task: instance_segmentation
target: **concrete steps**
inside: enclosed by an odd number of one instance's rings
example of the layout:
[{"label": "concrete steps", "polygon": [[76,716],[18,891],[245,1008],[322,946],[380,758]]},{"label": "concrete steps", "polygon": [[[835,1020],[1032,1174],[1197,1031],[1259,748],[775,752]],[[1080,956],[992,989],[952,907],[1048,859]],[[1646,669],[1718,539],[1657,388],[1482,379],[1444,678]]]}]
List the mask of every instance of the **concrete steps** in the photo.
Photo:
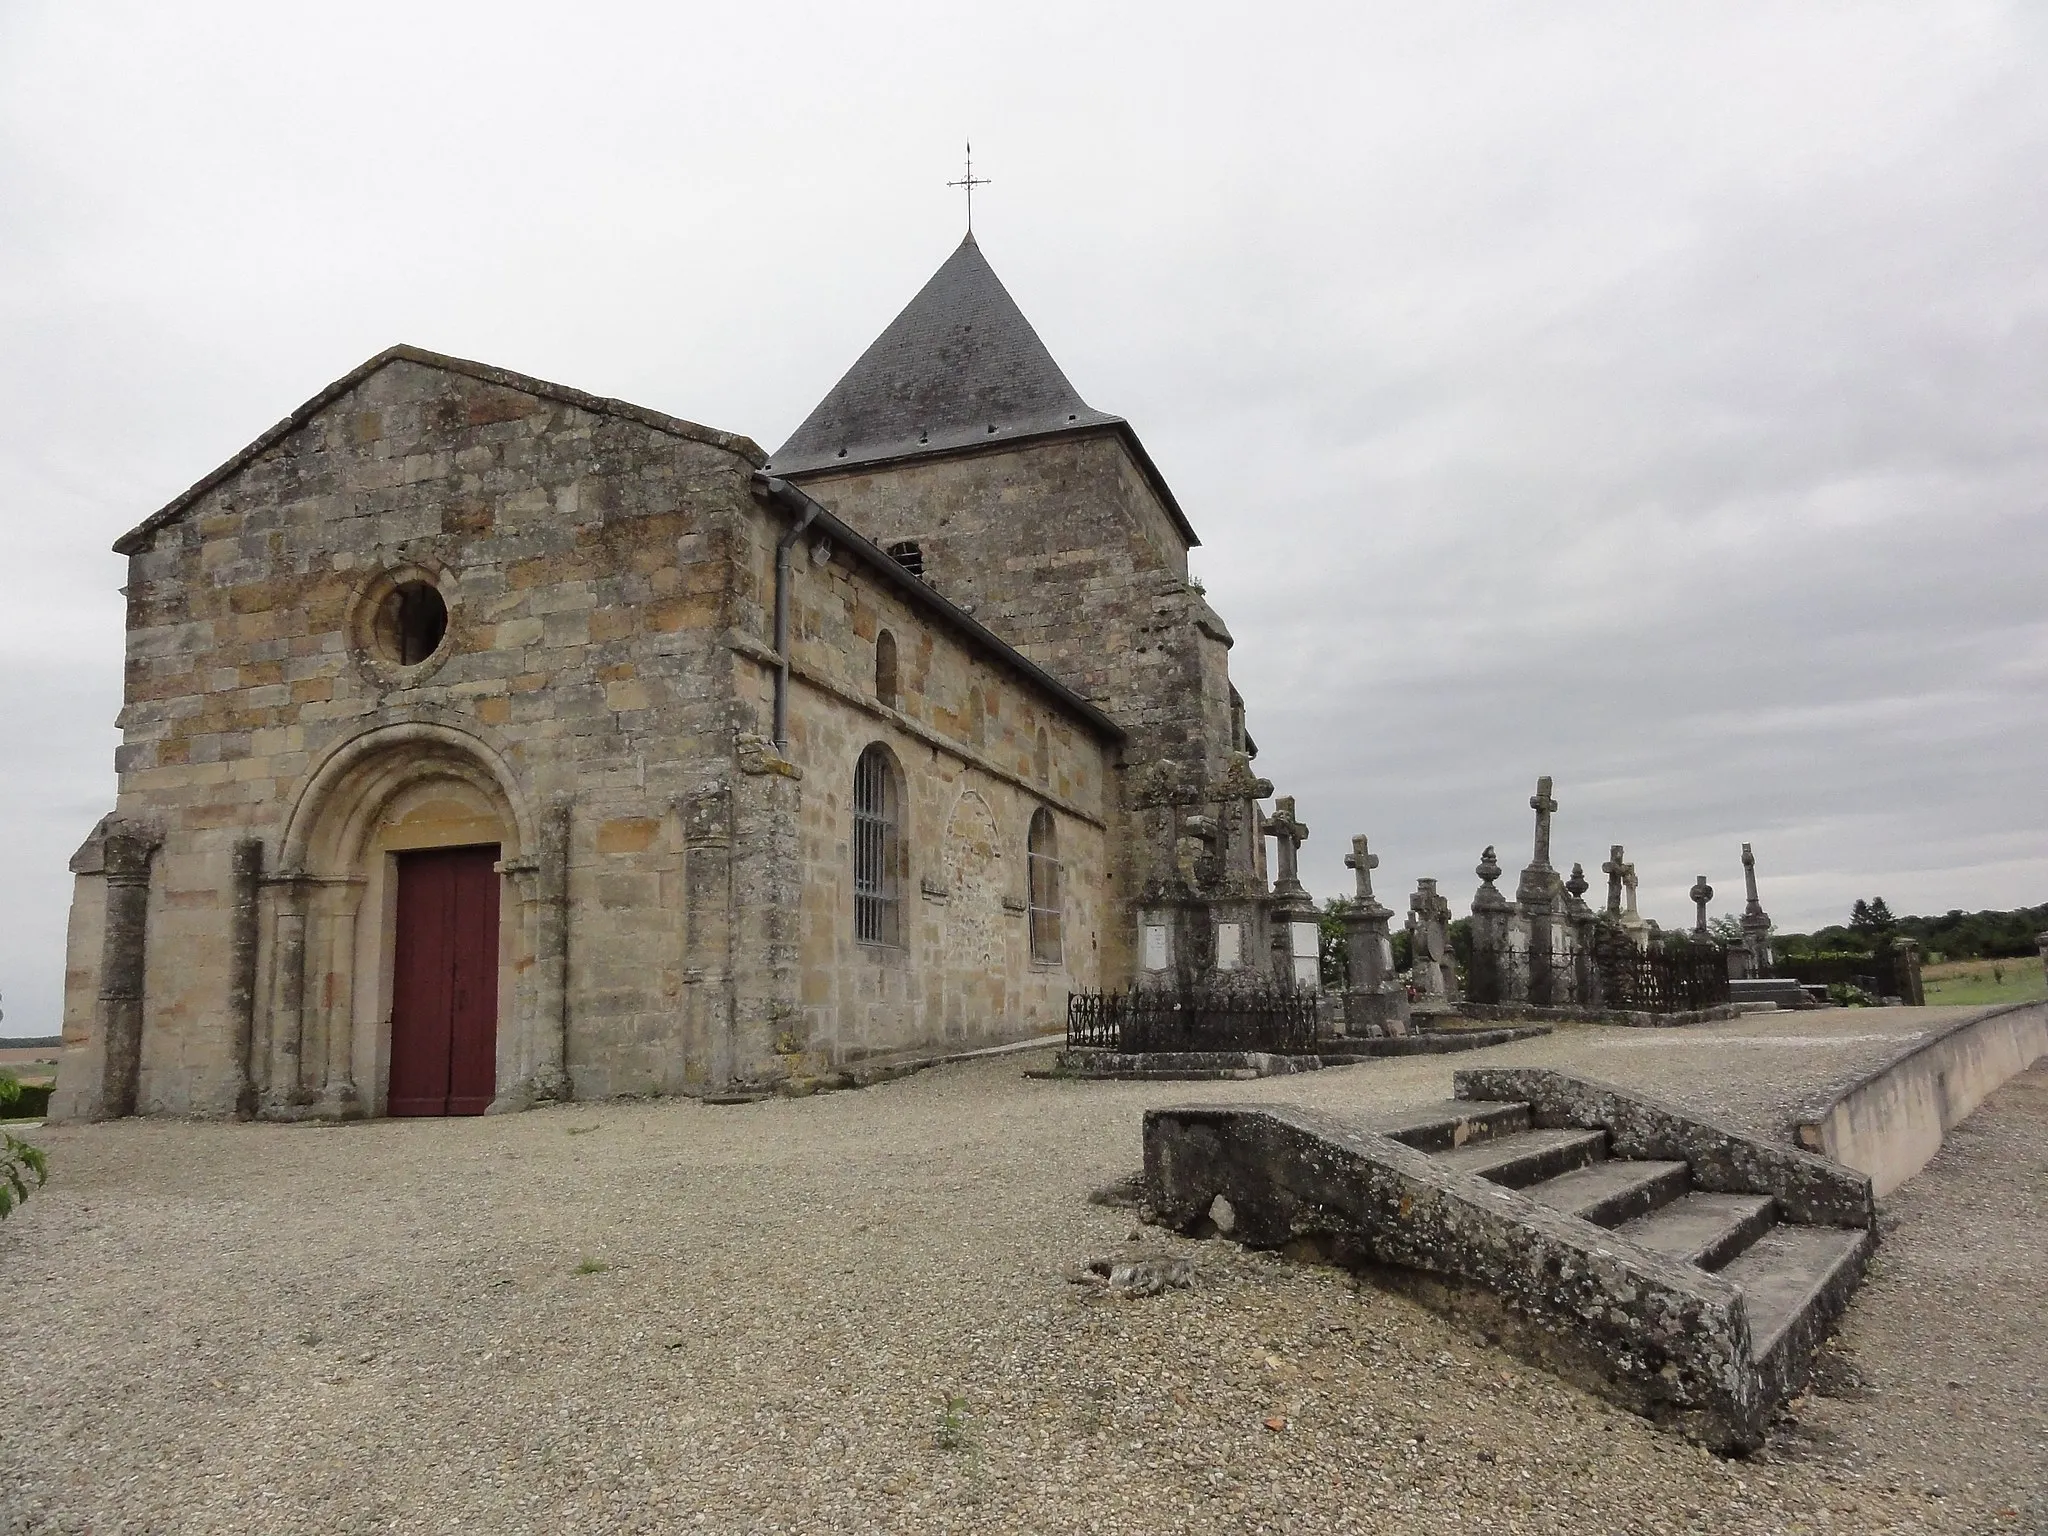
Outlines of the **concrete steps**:
[{"label": "concrete steps", "polygon": [[1147,1113],[1145,1201],[1166,1224],[1343,1262],[1501,1339],[1508,1347],[1719,1450],[1757,1446],[1777,1405],[1797,1391],[1862,1275],[1874,1242],[1869,1179],[1792,1147],[1771,1145],[1611,1086],[1530,1068],[1457,1073],[1458,1098],[1353,1123],[1282,1106],[1214,1106]]},{"label": "concrete steps", "polygon": [[1432,1155],[1447,1168],[1510,1188],[1524,1188],[1575,1170],[1606,1156],[1606,1135],[1603,1131],[1560,1128],[1527,1130]]},{"label": "concrete steps", "polygon": [[1657,1210],[1687,1191],[1690,1178],[1689,1165],[1679,1160],[1602,1160],[1539,1183],[1526,1191],[1532,1198],[1600,1227],[1612,1228],[1631,1218]]},{"label": "concrete steps", "polygon": [[1772,1197],[1691,1191],[1663,1206],[1619,1225],[1619,1235],[1652,1250],[1665,1253],[1708,1271],[1718,1270],[1776,1223]]},{"label": "concrete steps", "polygon": [[1748,1307],[1753,1352],[1760,1361],[1818,1344],[1844,1308],[1862,1274],[1872,1240],[1868,1230],[1772,1226],[1720,1269],[1721,1276],[1742,1288]]}]

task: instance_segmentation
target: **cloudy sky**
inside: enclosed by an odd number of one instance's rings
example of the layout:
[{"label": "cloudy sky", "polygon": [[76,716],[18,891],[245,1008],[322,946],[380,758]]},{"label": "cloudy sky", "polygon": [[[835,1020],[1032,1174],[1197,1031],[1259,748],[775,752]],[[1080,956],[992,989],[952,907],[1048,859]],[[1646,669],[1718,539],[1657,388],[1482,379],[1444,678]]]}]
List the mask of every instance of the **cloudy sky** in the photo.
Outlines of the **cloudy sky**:
[{"label": "cloudy sky", "polygon": [[0,988],[7,1034],[55,1031],[69,852],[111,802],[124,572],[108,543],[331,379],[400,339],[613,395],[778,444],[960,238],[959,142],[975,137],[982,246],[1086,398],[1133,421],[1205,540],[1195,567],[1238,638],[1233,664],[1270,775],[1312,826],[1304,873],[1318,895],[1342,893],[1348,835],[1372,834],[1385,897],[1433,874],[1462,906],[1483,844],[1525,862],[1535,776],[1556,776],[1558,854],[1596,866],[1612,841],[1630,846],[1650,914],[1677,921],[1696,873],[1739,902],[1739,842],[1755,842],[1771,912],[1788,929],[1838,919],[1858,894],[1913,912],[2048,901],[2048,25],[2039,6],[1971,4],[1133,6],[531,5],[0,4]]}]

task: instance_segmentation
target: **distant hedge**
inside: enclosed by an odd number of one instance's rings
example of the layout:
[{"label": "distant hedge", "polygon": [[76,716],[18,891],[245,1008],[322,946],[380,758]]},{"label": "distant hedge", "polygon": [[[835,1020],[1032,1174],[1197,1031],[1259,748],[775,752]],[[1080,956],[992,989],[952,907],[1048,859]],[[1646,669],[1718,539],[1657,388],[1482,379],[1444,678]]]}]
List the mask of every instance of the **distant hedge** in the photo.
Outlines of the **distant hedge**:
[{"label": "distant hedge", "polygon": [[46,1116],[54,1085],[42,1084],[20,1084],[15,1100],[3,1111],[7,1118],[21,1118]]}]

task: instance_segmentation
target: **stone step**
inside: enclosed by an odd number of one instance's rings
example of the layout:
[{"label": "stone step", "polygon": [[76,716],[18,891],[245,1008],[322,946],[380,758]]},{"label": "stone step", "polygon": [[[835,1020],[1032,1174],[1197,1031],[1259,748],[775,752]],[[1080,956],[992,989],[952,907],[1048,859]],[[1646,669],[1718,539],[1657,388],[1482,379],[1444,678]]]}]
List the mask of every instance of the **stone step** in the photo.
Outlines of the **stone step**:
[{"label": "stone step", "polygon": [[1775,1202],[1771,1196],[1691,1191],[1680,1196],[1664,1207],[1626,1222],[1617,1229],[1618,1234],[1643,1246],[1709,1270],[1719,1270],[1773,1225]]},{"label": "stone step", "polygon": [[1868,1229],[1777,1225],[1767,1231],[1721,1269],[1720,1274],[1744,1291],[1750,1324],[1753,1358],[1769,1375],[1798,1377],[1805,1360],[1844,1307],[1861,1276],[1873,1239]]},{"label": "stone step", "polygon": [[1513,1133],[1433,1155],[1437,1161],[1452,1171],[1485,1179],[1510,1188],[1520,1188],[1605,1158],[1608,1133],[1601,1129],[1547,1128]]},{"label": "stone step", "polygon": [[1448,1100],[1373,1117],[1364,1122],[1365,1128],[1424,1152],[1442,1152],[1531,1129],[1530,1107],[1521,1103]]},{"label": "stone step", "polygon": [[1535,1200],[1601,1227],[1611,1227],[1662,1207],[1687,1192],[1690,1181],[1689,1165],[1681,1161],[1608,1159],[1595,1162],[1529,1186],[1523,1191]]}]

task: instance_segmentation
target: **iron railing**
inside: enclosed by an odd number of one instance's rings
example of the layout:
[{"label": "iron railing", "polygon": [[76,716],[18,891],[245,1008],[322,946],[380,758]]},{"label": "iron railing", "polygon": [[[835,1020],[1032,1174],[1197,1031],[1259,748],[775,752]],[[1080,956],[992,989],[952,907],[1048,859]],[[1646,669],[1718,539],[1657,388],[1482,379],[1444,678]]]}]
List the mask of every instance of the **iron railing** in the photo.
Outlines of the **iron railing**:
[{"label": "iron railing", "polygon": [[1658,1013],[1694,1011],[1726,1004],[1730,995],[1727,956],[1718,945],[1682,949],[1658,948],[1637,952],[1632,944],[1609,948],[1596,954],[1593,971],[1600,1000],[1595,1006]]},{"label": "iron railing", "polygon": [[1136,988],[1120,993],[1070,993],[1067,1021],[1068,1049],[1105,1049],[1124,1053],[1246,1051],[1285,1053],[1311,1050],[1319,1035],[1318,994],[1312,991],[1263,986],[1217,990],[1202,988]]},{"label": "iron railing", "polygon": [[1527,953],[1476,951],[1468,972],[1468,996],[1473,1003],[1598,1008],[1657,1013],[1696,1011],[1726,1003],[1730,995],[1726,959],[1719,947],[1678,950],[1658,948],[1642,951],[1625,939],[1615,944],[1597,944],[1589,957],[1570,944],[1551,956],[1530,957]]}]

